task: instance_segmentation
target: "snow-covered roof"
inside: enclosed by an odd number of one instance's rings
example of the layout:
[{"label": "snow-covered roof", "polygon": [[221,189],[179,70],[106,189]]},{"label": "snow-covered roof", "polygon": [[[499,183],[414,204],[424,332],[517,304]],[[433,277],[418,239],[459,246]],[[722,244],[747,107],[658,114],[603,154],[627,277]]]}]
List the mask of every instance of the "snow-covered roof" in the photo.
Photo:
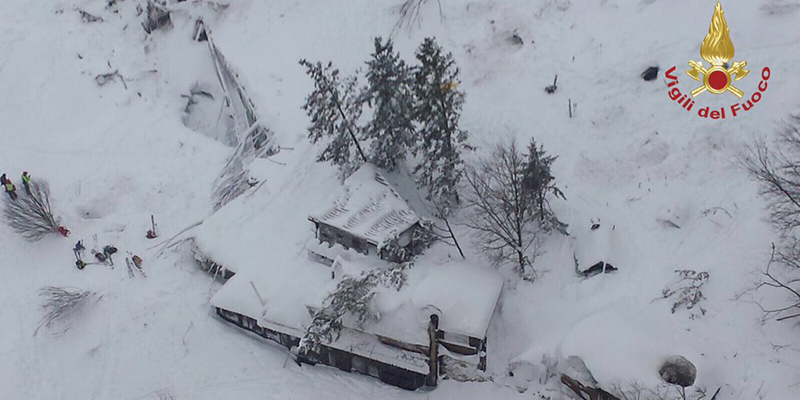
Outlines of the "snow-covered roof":
[{"label": "snow-covered roof", "polygon": [[429,374],[430,368],[425,356],[419,353],[408,351],[381,343],[377,337],[355,330],[345,328],[337,341],[326,345],[331,347],[367,358],[375,360],[407,370],[419,373],[425,375]]},{"label": "snow-covered roof", "polygon": [[451,260],[441,264],[419,264],[407,272],[408,278],[406,285],[398,291],[392,288],[382,288],[375,298],[375,303],[381,315],[381,320],[365,327],[366,331],[410,343],[428,345],[428,339],[426,331],[431,314],[436,314],[439,318],[439,329],[448,332],[478,338],[485,336],[503,285],[502,280],[493,270]]},{"label": "snow-covered roof", "polygon": [[[407,343],[428,346],[427,329],[431,314],[439,315],[439,328],[447,332],[480,338],[485,336],[503,285],[502,280],[494,271],[461,262],[449,261],[441,264],[419,263],[407,271],[407,282],[398,290],[377,285],[374,300],[375,311],[380,315],[379,321],[370,321],[359,327],[345,320],[345,326],[354,329]],[[282,327],[277,330],[299,336],[312,319],[305,306],[319,306],[327,293],[332,291],[343,276],[358,274],[369,267],[356,261],[347,261],[338,257],[335,264],[343,264],[340,270],[346,272],[332,280],[328,267],[306,260],[302,261],[313,263],[308,267],[319,268],[316,277],[327,280],[326,291],[320,293],[318,284],[298,285],[288,276],[266,276],[254,271],[242,272],[230,279],[211,300],[213,306],[240,313],[257,319],[260,325]],[[293,286],[294,290],[275,290],[284,286]],[[285,285],[280,282],[289,280]]]},{"label": "snow-covered roof", "polygon": [[343,186],[338,193],[332,196],[329,207],[318,213],[310,214],[309,219],[329,225],[347,232],[380,246],[388,240],[393,233],[402,233],[418,222],[419,218],[373,164],[365,164],[352,175],[346,179]]}]

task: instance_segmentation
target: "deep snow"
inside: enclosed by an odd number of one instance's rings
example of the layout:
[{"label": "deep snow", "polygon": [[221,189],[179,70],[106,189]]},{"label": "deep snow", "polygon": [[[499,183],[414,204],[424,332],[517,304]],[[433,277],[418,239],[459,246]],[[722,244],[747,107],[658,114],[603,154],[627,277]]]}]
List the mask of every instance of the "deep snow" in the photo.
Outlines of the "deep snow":
[{"label": "deep snow", "polygon": [[[272,237],[313,238],[307,219],[338,186],[334,168],[312,161],[319,149],[304,138],[308,120],[300,106],[312,85],[297,60],[331,60],[347,73],[364,66],[375,36],[390,36],[396,19],[396,3],[364,0],[295,2],[238,0],[219,15],[204,3],[181,3],[171,31],[145,35],[135,14],[135,0],[123,1],[115,15],[96,0],[45,2],[5,0],[0,7],[0,119],[3,123],[0,168],[15,180],[24,169],[51,182],[53,207],[73,233],[69,240],[55,237],[29,244],[3,224],[0,233],[4,285],[0,295],[0,393],[2,399],[152,399],[169,392],[177,399],[260,398],[529,398],[538,391],[559,399],[554,383],[523,382],[506,376],[510,364],[525,361],[544,369],[542,358],[582,357],[601,385],[636,380],[652,386],[658,383],[658,363],[669,355],[682,354],[698,366],[698,386],[722,390],[721,399],[793,399],[800,379],[798,330],[788,323],[760,323],[760,310],[751,300],[776,301],[778,296],[770,293],[734,300],[758,278],[754,272],[766,264],[773,235],[755,185],[735,164],[736,154],[757,135],[771,136],[781,119],[798,110],[800,10],[785,2],[726,1],[723,5],[739,60],[747,60],[752,74],[736,86],[752,94],[763,66],[772,69],[769,89],[755,109],[734,119],[713,122],[688,114],[667,97],[663,71],[676,64],[684,92],[695,84],[681,72],[690,58],[696,60],[715,2],[695,1],[441,0],[442,17],[435,1],[424,5],[420,23],[395,33],[396,47],[409,63],[423,37],[433,35],[456,57],[467,98],[462,120],[481,156],[501,137],[514,136],[524,144],[532,134],[557,158],[554,172],[568,199],[553,204],[576,238],[551,237],[536,264],[541,278],[534,283],[519,282],[505,268],[506,286],[490,328],[488,365],[494,382],[464,384],[446,381],[433,391],[405,392],[369,378],[324,367],[296,367],[281,347],[257,339],[217,319],[208,301],[221,286],[196,268],[186,247],[165,248],[157,244],[211,214],[211,186],[232,149],[182,125],[183,97],[195,83],[214,83],[207,45],[190,41],[195,17],[203,14],[220,49],[236,69],[279,145],[286,147],[270,161],[257,159],[251,170],[265,185],[229,204],[193,232],[217,242],[215,258],[259,266],[278,253],[281,261],[306,256],[270,246]],[[104,296],[64,336],[33,335],[40,317],[38,289],[51,284],[95,290]],[[615,227],[610,246],[618,272],[583,280],[575,277],[572,253],[587,241],[592,220]],[[671,314],[669,300],[655,300],[675,278],[674,269],[708,270],[711,279],[704,287],[706,315],[692,321],[684,310]],[[96,233],[99,246],[112,242],[122,251],[113,270],[95,265],[76,271],[70,249],[79,238],[91,246]],[[143,257],[148,278],[129,279],[120,258],[128,250]],[[402,175],[388,177],[422,211],[420,196]],[[118,80],[99,87],[93,77],[116,70],[126,78],[127,91]],[[663,68],[658,80],[644,83],[637,75],[652,63]],[[718,108],[733,103],[733,96],[701,96],[702,104]],[[83,24],[76,6],[105,18],[103,23]],[[154,213],[161,231],[156,242],[143,238]],[[257,233],[222,235],[248,220]],[[456,250],[442,245],[433,250],[436,256],[457,256]],[[558,91],[550,96],[542,90],[558,74]],[[505,40],[515,31],[525,41],[521,48]],[[470,262],[491,267],[485,259],[469,251]],[[463,244],[471,243],[468,229],[456,227]],[[574,119],[567,115],[568,100],[577,104]],[[723,207],[728,213],[702,213],[713,207]],[[768,12],[783,3],[782,13]],[[518,385],[531,388],[519,395]]]}]

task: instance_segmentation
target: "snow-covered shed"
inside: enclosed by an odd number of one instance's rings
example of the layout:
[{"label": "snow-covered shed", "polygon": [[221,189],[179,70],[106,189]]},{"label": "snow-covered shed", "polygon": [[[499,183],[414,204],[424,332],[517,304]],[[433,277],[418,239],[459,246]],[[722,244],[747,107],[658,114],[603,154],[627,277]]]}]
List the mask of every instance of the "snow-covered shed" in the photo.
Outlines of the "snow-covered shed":
[{"label": "snow-covered shed", "polygon": [[339,192],[332,195],[327,207],[319,212],[309,215],[308,219],[314,223],[317,238],[320,243],[337,244],[367,255],[378,255],[383,246],[397,236],[399,246],[404,247],[410,245],[415,229],[419,228],[420,218],[373,164],[365,164],[349,177],[345,181]]},{"label": "snow-covered shed", "polygon": [[[308,360],[334,366],[346,371],[366,374],[403,388],[414,389],[426,384],[435,384],[440,364],[456,363],[484,370],[486,366],[487,331],[502,288],[502,279],[492,270],[449,260],[443,263],[421,262],[406,272],[406,283],[399,289],[377,285],[373,305],[377,320],[358,325],[344,318],[341,336],[335,342],[323,344],[321,351]],[[293,285],[291,276],[279,276],[245,270],[231,278],[211,300],[219,316],[229,322],[295,350],[312,319],[307,309],[319,306],[327,293],[335,289],[337,282],[347,275],[356,276],[383,263],[377,260],[344,261],[338,258],[334,267],[336,278],[332,280],[330,270],[310,260],[300,260],[301,268],[315,271],[313,280],[303,285]],[[275,289],[292,284],[293,291]]]},{"label": "snow-covered shed", "polygon": [[616,243],[615,239],[616,229],[616,225],[609,223],[593,222],[588,226],[581,226],[573,233],[574,241],[574,259],[576,266],[576,271],[585,276],[591,276],[600,273],[615,271],[617,268],[615,255],[620,253],[615,249]]}]

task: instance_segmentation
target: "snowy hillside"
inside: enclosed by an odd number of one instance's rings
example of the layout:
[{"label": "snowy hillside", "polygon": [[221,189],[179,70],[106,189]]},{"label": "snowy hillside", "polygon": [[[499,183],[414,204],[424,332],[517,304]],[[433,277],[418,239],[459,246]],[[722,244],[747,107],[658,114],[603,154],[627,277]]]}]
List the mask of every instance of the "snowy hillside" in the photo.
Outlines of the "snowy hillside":
[{"label": "snowy hillside", "polygon": [[[665,358],[681,354],[697,366],[697,387],[711,395],[721,387],[717,400],[796,399],[800,377],[800,332],[790,321],[762,323],[759,305],[779,301],[782,293],[761,292],[738,296],[755,285],[776,238],[757,186],[737,164],[737,155],[758,136],[772,137],[782,120],[799,111],[800,5],[790,0],[748,1],[730,0],[723,4],[738,60],[747,60],[751,75],[735,84],[746,93],[757,92],[762,68],[770,68],[769,88],[754,109],[726,121],[698,118],[670,100],[664,72],[675,65],[683,93],[696,87],[685,73],[688,60],[697,60],[716,1],[616,0],[445,0],[424,2],[418,20],[394,30],[400,1],[349,0],[335,1],[243,0],[174,2],[170,27],[147,34],[142,28],[144,0],[61,0],[54,2],[6,0],[0,2],[0,170],[18,183],[23,170],[50,183],[53,211],[72,234],[28,242],[6,224],[0,224],[0,271],[3,277],[0,301],[0,399],[394,399],[567,399],[570,393],[547,368],[578,355],[602,387],[664,387],[658,371]],[[186,239],[193,238],[216,262],[265,277],[260,285],[286,305],[275,312],[305,312],[298,293],[312,289],[320,302],[335,285],[309,268],[306,247],[317,239],[308,216],[328,207],[342,186],[335,166],[314,161],[323,147],[307,140],[308,117],[301,107],[314,86],[297,60],[332,62],[347,75],[363,68],[377,36],[393,38],[397,50],[410,64],[422,39],[433,36],[457,61],[466,98],[461,121],[477,151],[465,155],[468,165],[489,154],[494,143],[512,137],[526,145],[532,136],[557,158],[552,171],[567,200],[552,200],[553,210],[569,226],[570,236],[549,235],[533,266],[540,274],[534,282],[523,281],[508,267],[498,269],[480,252],[462,210],[451,221],[466,251],[467,262],[503,279],[503,289],[488,330],[486,382],[440,381],[438,387],[406,392],[369,377],[324,366],[297,365],[284,347],[249,334],[219,319],[210,304],[223,284],[199,269]],[[207,43],[192,40],[200,16],[213,34],[214,42],[236,72],[279,151],[270,157],[248,160],[249,174],[260,183],[215,212],[213,195],[218,176],[236,149],[220,130],[221,94]],[[61,336],[38,328],[42,317],[40,289],[50,285],[94,291],[99,296]],[[661,299],[663,290],[679,280],[674,270],[706,271],[702,309],[671,311],[673,299]],[[416,158],[386,177],[422,216],[432,217],[431,209],[409,175]],[[113,267],[92,264],[78,270],[71,250],[78,239],[96,250],[109,243],[119,248]],[[460,257],[456,248],[439,243],[428,251],[415,276]],[[585,268],[602,258],[620,270],[587,278],[575,275],[574,256]],[[142,257],[145,275],[128,275],[124,260],[128,252]],[[701,96],[702,106],[729,107],[734,95]],[[185,115],[189,94],[208,90],[210,96],[199,95],[194,115]],[[646,82],[639,75],[652,64],[661,67],[657,80]],[[158,225],[158,239],[145,238],[153,214]],[[557,73],[557,92],[545,93]],[[89,23],[79,10],[103,19]],[[112,74],[102,86],[95,77]],[[397,304],[381,304],[386,311],[401,307]]]}]

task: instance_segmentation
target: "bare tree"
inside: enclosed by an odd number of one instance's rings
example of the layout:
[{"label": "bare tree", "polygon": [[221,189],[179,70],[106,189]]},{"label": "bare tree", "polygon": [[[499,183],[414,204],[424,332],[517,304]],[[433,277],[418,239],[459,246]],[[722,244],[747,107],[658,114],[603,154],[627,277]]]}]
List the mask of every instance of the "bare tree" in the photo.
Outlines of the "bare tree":
[{"label": "bare tree", "polygon": [[[787,303],[781,306],[768,308],[762,307],[766,318],[775,318],[779,321],[800,316],[800,116],[792,116],[783,126],[779,133],[776,149],[771,149],[769,144],[763,139],[758,140],[748,151],[740,157],[740,163],[760,185],[759,193],[767,202],[770,220],[780,233],[779,246],[773,245],[771,258],[763,274],[764,278],[757,285],[754,290],[765,288],[783,290],[787,295]],[[788,268],[784,271],[771,271],[770,267],[774,260]]]},{"label": "bare tree", "polygon": [[14,230],[30,241],[38,241],[48,234],[55,233],[59,233],[59,226],[51,211],[49,186],[46,181],[38,180],[32,180],[29,185],[30,193],[27,195],[18,196],[16,200],[7,197],[4,215],[6,220]]},{"label": "bare tree", "polygon": [[34,334],[43,326],[52,331],[54,335],[58,336],[69,330],[74,322],[74,318],[78,316],[89,300],[100,300],[95,292],[81,290],[73,288],[64,288],[51,286],[40,289],[40,294],[44,299],[42,306],[44,314],[40,323]]},{"label": "bare tree", "polygon": [[796,277],[792,277],[786,278],[771,270],[772,265],[776,258],[776,247],[773,243],[771,256],[762,274],[762,278],[754,287],[750,288],[737,296],[738,299],[751,292],[757,292],[763,288],[778,289],[782,291],[785,295],[785,302],[780,305],[772,307],[766,307],[757,301],[755,302],[761,309],[763,313],[763,321],[774,319],[781,321],[800,317],[800,278]]},{"label": "bare tree", "polygon": [[[410,29],[414,23],[420,24],[421,20],[421,8],[429,0],[403,0],[401,4],[398,7],[398,18],[392,30],[392,35],[401,27],[405,25]],[[442,9],[441,1],[437,0],[439,11],[440,19],[443,20],[444,16]]]},{"label": "bare tree", "polygon": [[537,255],[537,249],[541,231],[538,222],[537,208],[527,195],[524,187],[525,155],[521,153],[515,141],[511,140],[496,145],[490,157],[479,159],[475,165],[467,170],[466,179],[471,192],[465,202],[470,212],[468,226],[478,232],[479,244],[483,251],[495,256],[499,263],[512,263],[521,277],[526,277],[526,267],[530,266]]}]

